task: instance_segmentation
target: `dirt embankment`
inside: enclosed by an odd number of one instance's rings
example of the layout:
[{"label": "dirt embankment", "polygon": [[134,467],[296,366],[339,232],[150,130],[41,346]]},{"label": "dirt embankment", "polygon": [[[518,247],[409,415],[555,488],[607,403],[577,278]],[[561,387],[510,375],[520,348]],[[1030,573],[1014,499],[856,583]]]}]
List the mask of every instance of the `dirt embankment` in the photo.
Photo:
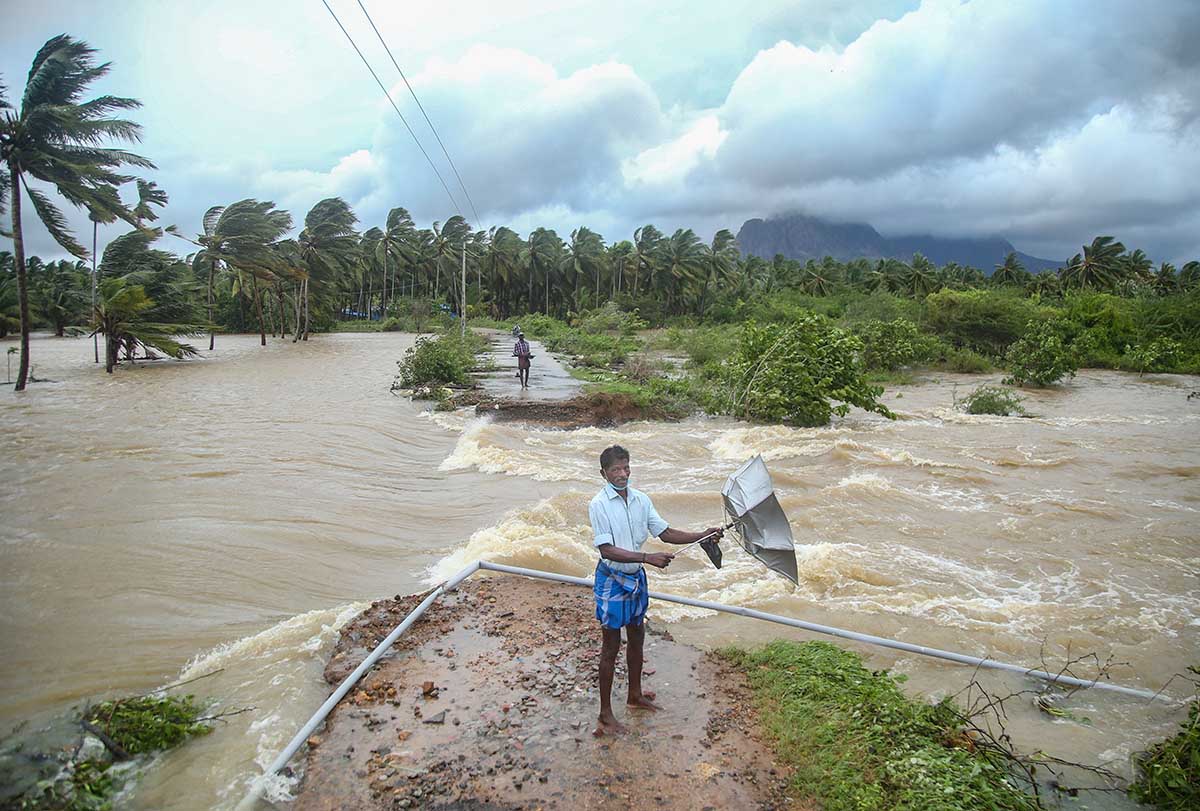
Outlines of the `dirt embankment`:
[{"label": "dirt embankment", "polygon": [[[293,808],[297,811],[352,808],[555,809],[799,809],[787,796],[787,775],[758,737],[758,725],[743,676],[715,657],[676,642],[650,620],[646,646],[646,688],[656,690],[663,712],[634,711],[624,707],[625,675],[623,651],[614,688],[614,704],[627,732],[599,739],[592,735],[598,708],[598,634],[591,594],[583,589],[514,577],[472,581],[434,606],[329,717],[326,727],[309,741],[305,779]],[[419,595],[378,602],[343,630],[324,676],[333,686],[420,601]]]},{"label": "dirt embankment", "polygon": [[518,421],[536,423],[564,429],[587,427],[611,427],[635,420],[664,419],[666,415],[658,409],[641,407],[628,395],[601,392],[579,396],[566,400],[522,400],[494,399],[485,395],[472,392],[465,396],[456,398],[457,405],[475,405],[477,415],[492,415],[498,421]]}]

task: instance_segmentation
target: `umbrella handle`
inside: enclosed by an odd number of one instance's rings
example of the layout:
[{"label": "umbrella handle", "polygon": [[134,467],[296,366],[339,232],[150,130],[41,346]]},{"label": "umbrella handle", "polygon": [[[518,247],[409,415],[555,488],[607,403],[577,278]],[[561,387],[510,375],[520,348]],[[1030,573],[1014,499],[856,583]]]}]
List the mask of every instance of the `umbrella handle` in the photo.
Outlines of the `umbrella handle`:
[{"label": "umbrella handle", "polygon": [[[670,554],[672,558],[682,554],[692,547],[697,545],[714,537],[716,533],[709,533],[701,538],[689,543],[679,550]],[[722,532],[731,528],[738,522],[734,521],[722,526]]]}]

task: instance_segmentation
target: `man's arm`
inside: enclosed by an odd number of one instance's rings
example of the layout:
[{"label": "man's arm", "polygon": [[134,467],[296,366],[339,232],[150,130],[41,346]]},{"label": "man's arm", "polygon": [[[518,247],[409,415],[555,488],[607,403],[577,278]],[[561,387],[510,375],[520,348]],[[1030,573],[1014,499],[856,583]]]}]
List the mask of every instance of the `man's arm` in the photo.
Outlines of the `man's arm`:
[{"label": "man's arm", "polygon": [[719,527],[710,527],[704,530],[696,532],[689,532],[668,527],[658,535],[659,539],[668,544],[684,545],[698,541],[706,536],[710,536],[714,539],[720,539],[723,535],[723,529]]},{"label": "man's arm", "polygon": [[637,552],[620,548],[608,542],[598,547],[601,556],[605,559],[620,563],[644,563],[661,568],[665,568],[673,557],[669,554],[660,552],[656,553]]}]

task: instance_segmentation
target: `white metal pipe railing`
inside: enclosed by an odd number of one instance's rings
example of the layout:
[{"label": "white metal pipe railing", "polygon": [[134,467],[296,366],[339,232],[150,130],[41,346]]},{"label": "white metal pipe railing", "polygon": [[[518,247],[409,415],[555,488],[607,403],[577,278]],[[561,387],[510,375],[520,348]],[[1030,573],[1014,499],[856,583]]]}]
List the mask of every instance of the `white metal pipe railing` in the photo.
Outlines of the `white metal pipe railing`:
[{"label": "white metal pipe railing", "polygon": [[[1092,688],[1150,700],[1161,697],[1161,693],[1058,674],[989,659],[899,641],[741,607],[650,591],[651,598],[775,623],[863,643],[945,660],[974,667],[1006,671],[1047,681],[1082,688]],[[253,807],[269,777],[284,767],[312,732],[322,723],[333,708],[411,625],[443,594],[453,590],[466,579],[481,570],[510,574],[586,587],[593,586],[593,579],[554,573],[478,560],[430,592],[425,598],[368,656],[338,687],[294,737],[261,777],[254,781],[248,794],[237,807],[238,811],[247,811]]]}]

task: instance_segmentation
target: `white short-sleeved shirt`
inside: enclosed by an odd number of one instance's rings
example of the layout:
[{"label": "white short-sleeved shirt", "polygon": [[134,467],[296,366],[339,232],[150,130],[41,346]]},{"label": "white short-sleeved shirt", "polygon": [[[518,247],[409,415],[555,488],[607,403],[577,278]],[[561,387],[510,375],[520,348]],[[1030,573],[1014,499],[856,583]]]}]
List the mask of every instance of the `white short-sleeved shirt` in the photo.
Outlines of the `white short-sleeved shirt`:
[{"label": "white short-sleeved shirt", "polygon": [[[594,546],[599,547],[605,544],[612,544],[618,548],[639,552],[648,536],[658,536],[669,527],[656,511],[649,497],[645,493],[627,486],[627,500],[609,483],[589,503],[589,516],[594,535]],[[636,573],[641,567],[641,563],[621,563],[609,560],[606,564],[615,570],[628,573]]]}]

